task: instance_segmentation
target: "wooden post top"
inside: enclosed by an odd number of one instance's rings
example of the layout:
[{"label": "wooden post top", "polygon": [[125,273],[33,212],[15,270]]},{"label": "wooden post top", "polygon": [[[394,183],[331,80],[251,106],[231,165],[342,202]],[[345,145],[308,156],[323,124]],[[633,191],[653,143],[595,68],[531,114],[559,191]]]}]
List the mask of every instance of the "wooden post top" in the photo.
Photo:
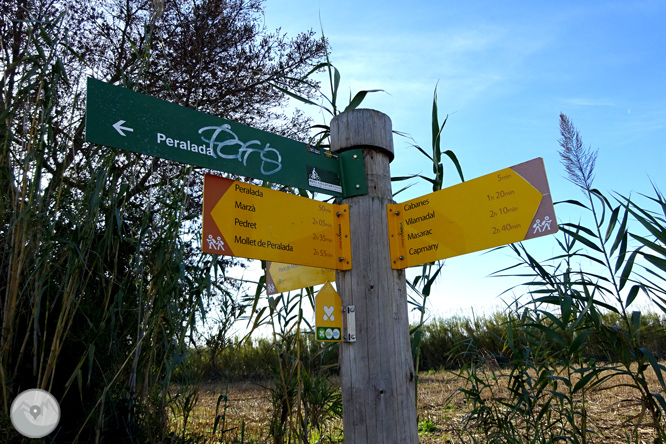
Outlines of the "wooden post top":
[{"label": "wooden post top", "polygon": [[385,114],[372,109],[356,109],[341,113],[333,118],[330,124],[331,138],[331,152],[339,152],[354,148],[365,147],[370,147],[375,148],[384,152],[388,155],[390,162],[394,157],[394,150],[391,119]]}]

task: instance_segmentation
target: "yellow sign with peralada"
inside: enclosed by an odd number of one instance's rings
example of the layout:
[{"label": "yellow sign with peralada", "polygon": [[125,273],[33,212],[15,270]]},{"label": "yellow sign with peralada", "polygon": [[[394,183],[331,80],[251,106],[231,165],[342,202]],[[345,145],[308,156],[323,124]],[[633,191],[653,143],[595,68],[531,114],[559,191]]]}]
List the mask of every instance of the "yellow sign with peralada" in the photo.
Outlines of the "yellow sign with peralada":
[{"label": "yellow sign with peralada", "polygon": [[399,204],[387,205],[392,268],[401,269],[554,233],[558,230],[553,205],[542,159],[539,158]]},{"label": "yellow sign with peralada", "polygon": [[348,206],[331,204],[237,181],[217,176],[206,174],[204,180],[202,248],[204,252],[316,267],[346,270],[351,269],[351,250]]},{"label": "yellow sign with peralada", "polygon": [[316,296],[315,303],[315,337],[317,341],[324,342],[342,342],[342,302],[340,297],[333,287],[330,282],[326,282],[322,288]]}]

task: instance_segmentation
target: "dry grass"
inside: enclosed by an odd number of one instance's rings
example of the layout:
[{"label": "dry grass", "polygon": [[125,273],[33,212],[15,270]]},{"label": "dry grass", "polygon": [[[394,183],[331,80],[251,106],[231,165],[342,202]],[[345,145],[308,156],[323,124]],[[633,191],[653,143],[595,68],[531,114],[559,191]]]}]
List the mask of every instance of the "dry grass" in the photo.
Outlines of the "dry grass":
[{"label": "dry grass", "polygon": [[[218,398],[225,393],[225,383],[202,383],[199,388],[199,399],[189,420],[187,436],[194,442],[203,443],[222,442],[269,443],[268,426],[271,410],[270,396],[267,386],[270,382],[261,383],[244,382],[229,384],[225,434],[212,435]],[[464,418],[469,410],[460,396],[452,396],[461,386],[463,379],[450,372],[430,372],[420,374],[418,415],[420,424],[419,435],[421,444],[469,442],[469,435],[464,439],[460,433],[465,431]],[[586,406],[590,419],[590,428],[597,433],[591,436],[591,443],[618,443],[627,442],[627,436],[638,432],[639,442],[652,443],[655,436],[649,427],[635,427],[636,415],[640,414],[640,407],[631,388],[621,384],[630,382],[617,379],[611,384],[601,385],[588,393]],[[330,425],[321,442],[340,442],[342,421],[338,419]],[[499,377],[497,386],[488,391],[488,398],[500,399],[509,395],[502,385],[507,380]],[[655,376],[650,382],[650,387],[656,391],[660,390]],[[220,402],[220,414],[224,403]],[[179,427],[176,423],[172,421],[172,426]]]},{"label": "dry grass", "polygon": [[[224,438],[223,442],[242,442],[243,436],[246,442],[260,442],[267,434],[271,408],[268,388],[263,385],[271,382],[260,383],[248,382],[232,383],[227,387],[225,383],[209,382],[199,384],[199,398],[191,413],[187,428],[187,436],[198,442],[219,442],[220,437]],[[182,419],[176,420],[172,414],[171,427],[179,436],[182,430]],[[216,416],[224,414],[225,423],[220,420],[217,433],[213,435]],[[219,398],[226,394],[227,398],[226,414],[224,413],[225,405],[224,400]]]},{"label": "dry grass", "polygon": [[[649,426],[636,427],[641,410],[636,391],[629,386],[631,380],[627,377],[621,376],[595,387],[587,393],[585,406],[589,417],[588,428],[594,432],[589,438],[592,443],[627,443],[627,436],[633,436],[637,433],[639,442],[652,443],[656,435]],[[461,385],[462,379],[449,372],[421,374],[419,396],[419,421],[431,421],[434,431],[420,434],[422,444],[456,442],[469,442],[460,437],[464,427],[464,417],[468,410],[461,396],[450,397]],[[485,394],[488,401],[509,399],[509,393],[506,387],[507,378],[499,377],[494,387],[489,388]],[[661,391],[656,375],[650,371],[649,386],[654,393]],[[479,443],[484,441],[478,435]],[[643,421],[648,421],[647,414]]]}]

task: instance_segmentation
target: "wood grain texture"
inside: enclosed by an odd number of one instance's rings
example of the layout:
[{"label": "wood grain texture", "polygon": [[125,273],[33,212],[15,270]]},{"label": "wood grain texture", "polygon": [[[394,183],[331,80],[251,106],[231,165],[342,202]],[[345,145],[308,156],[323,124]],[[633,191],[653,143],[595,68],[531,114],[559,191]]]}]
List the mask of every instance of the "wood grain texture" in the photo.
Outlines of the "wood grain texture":
[{"label": "wood grain texture", "polygon": [[378,111],[370,109],[357,109],[337,115],[333,118],[330,125],[331,131],[331,151],[337,152],[360,147],[374,147],[388,153],[389,161],[393,160],[394,156],[394,149],[392,133],[392,124],[390,118],[386,115]]},{"label": "wood grain texture", "polygon": [[352,254],[352,270],[336,273],[337,288],[344,306],[354,305],[356,315],[356,343],[340,343],[340,365],[343,405],[344,438],[346,444],[385,443],[418,443],[413,364],[411,354],[406,287],[404,271],[391,269],[386,205],[392,201],[389,163],[393,156],[392,127],[388,116],[373,110],[355,110],[336,116],[331,123],[331,146],[334,151],[356,148],[363,148],[369,194],[345,199],[341,202],[349,205]]}]

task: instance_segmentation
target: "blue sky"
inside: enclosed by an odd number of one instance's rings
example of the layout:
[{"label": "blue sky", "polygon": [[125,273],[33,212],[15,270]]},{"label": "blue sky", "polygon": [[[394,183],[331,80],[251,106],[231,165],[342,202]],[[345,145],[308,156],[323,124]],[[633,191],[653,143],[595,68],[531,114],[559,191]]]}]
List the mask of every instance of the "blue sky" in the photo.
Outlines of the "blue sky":
[{"label": "blue sky", "polygon": [[[310,28],[320,32],[320,21],[332,47],[331,59],[342,75],[343,97],[363,89],[383,89],[387,93],[374,93],[363,105],[389,114],[395,130],[410,134],[423,148],[430,145],[430,116],[433,93],[437,85],[440,118],[450,114],[443,136],[443,148],[453,150],[460,160],[467,180],[538,157],[544,158],[554,201],[583,197],[566,179],[557,154],[560,111],[571,118],[586,144],[599,151],[594,185],[603,192],[651,192],[650,178],[662,191],[666,191],[663,170],[666,160],[666,1],[577,2],[478,1],[468,2],[430,1],[359,1],[267,0],[265,14],[266,27],[292,34]],[[448,260],[430,308],[433,314],[447,314],[502,305],[497,295],[513,283],[508,279],[485,278],[489,273],[513,263],[512,258],[501,252],[489,254],[474,253]],[[402,138],[395,137],[396,158],[392,165],[392,175],[430,174],[430,164]],[[554,239],[540,238],[524,244],[545,258],[554,248]],[[431,192],[429,185],[421,184],[396,197],[399,202]],[[578,221],[577,213],[561,210],[556,209],[559,222]],[[447,164],[446,186],[459,183],[453,165]],[[313,108],[302,108],[320,122],[324,117]]]}]

